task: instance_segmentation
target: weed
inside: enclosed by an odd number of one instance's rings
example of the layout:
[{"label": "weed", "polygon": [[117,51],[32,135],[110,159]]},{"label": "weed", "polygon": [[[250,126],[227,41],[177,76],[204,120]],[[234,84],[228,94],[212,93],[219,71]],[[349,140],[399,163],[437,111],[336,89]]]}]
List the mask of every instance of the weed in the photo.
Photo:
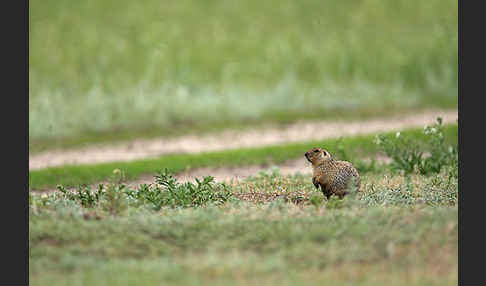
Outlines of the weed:
[{"label": "weed", "polygon": [[443,166],[458,166],[458,146],[450,146],[446,145],[444,135],[444,129],[442,123],[442,119],[439,117],[436,124],[432,126],[425,126],[424,133],[429,136],[430,139],[429,144],[430,156],[424,159],[422,163],[418,166],[419,170],[422,174],[426,174],[430,172],[434,173],[438,173]]},{"label": "weed", "polygon": [[207,176],[201,180],[196,178],[196,184],[191,182],[179,183],[172,174],[171,175],[166,168],[165,171],[160,173],[155,176],[155,183],[150,185],[142,184],[136,189],[132,189],[123,184],[120,184],[120,177],[118,171],[111,183],[105,188],[103,184],[99,184],[96,192],[92,192],[89,186],[80,186],[76,192],[70,192],[64,187],[60,185],[56,188],[63,194],[63,198],[69,200],[79,203],[84,207],[89,208],[101,203],[106,210],[113,214],[117,214],[127,208],[128,204],[139,206],[148,204],[153,210],[160,210],[163,206],[180,207],[201,206],[210,202],[218,204],[225,203],[232,195],[227,185],[223,183],[215,183],[213,177]]},{"label": "weed", "polygon": [[[97,193],[92,193],[90,187],[83,185],[78,186],[77,190],[72,192],[67,190],[64,186],[58,184],[57,188],[63,195],[64,199],[70,200],[78,202],[85,207],[91,207],[95,205],[99,200],[102,194],[99,188]],[[100,183],[100,187],[102,190],[103,185]]]},{"label": "weed", "polygon": [[309,199],[309,201],[314,207],[319,208],[322,204],[324,200],[322,195],[320,194],[312,194]]},{"label": "weed", "polygon": [[406,173],[410,173],[414,171],[416,165],[420,164],[422,159],[423,151],[415,143],[412,139],[406,138],[394,139],[390,136],[381,135],[377,135],[375,142],[392,160],[392,167],[397,170],[402,170]]},{"label": "weed", "polygon": [[127,208],[126,196],[124,195],[123,190],[125,189],[125,185],[121,185],[113,183],[108,185],[105,194],[106,203],[102,205],[107,211],[113,215],[117,215]]},{"label": "weed", "polygon": [[[439,116],[436,123],[431,126],[425,126],[423,132],[427,136],[427,141],[421,142],[411,137],[403,136],[398,132],[395,136],[387,135],[376,135],[375,142],[385,154],[392,159],[392,168],[396,170],[401,170],[408,174],[417,171],[422,174],[435,173],[439,173],[444,166],[454,166],[458,164],[458,147],[445,144],[444,129],[442,124],[442,120]],[[426,156],[426,151],[430,153]]]},{"label": "weed", "polygon": [[160,172],[156,177],[156,184],[158,185],[149,190],[147,198],[154,204],[155,208],[159,208],[163,205],[188,207],[191,206],[200,206],[209,202],[222,203],[226,202],[231,195],[228,188],[224,183],[218,184],[214,182],[214,177],[210,176],[204,177],[202,181],[196,178],[196,184],[190,182],[186,182],[182,184],[177,181],[174,176],[165,169],[164,172]]},{"label": "weed", "polygon": [[329,209],[338,209],[343,208],[344,204],[344,200],[342,199],[340,199],[336,196],[331,196],[327,202],[326,203],[326,208]]}]

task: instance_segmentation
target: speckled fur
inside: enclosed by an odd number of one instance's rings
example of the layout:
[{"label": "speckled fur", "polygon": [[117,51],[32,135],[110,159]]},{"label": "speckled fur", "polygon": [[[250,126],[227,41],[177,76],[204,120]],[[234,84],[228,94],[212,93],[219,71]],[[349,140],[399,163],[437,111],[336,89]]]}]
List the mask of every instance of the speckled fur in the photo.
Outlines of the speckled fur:
[{"label": "speckled fur", "polygon": [[312,181],[316,188],[320,186],[323,193],[328,199],[333,195],[337,195],[339,198],[343,198],[349,192],[352,187],[351,183],[355,183],[356,191],[360,191],[360,177],[357,171],[352,164],[346,161],[339,161],[332,158],[328,151],[320,148],[313,148],[304,154],[307,160],[312,163],[313,171]]}]

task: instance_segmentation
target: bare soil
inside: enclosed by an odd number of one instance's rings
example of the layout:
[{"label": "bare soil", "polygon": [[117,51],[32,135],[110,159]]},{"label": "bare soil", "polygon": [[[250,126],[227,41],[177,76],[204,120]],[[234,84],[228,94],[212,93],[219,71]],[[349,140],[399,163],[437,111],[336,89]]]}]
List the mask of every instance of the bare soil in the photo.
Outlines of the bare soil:
[{"label": "bare soil", "polygon": [[[110,145],[91,146],[79,149],[67,150],[51,150],[29,156],[29,170],[39,169],[56,166],[99,163],[119,161],[128,161],[155,157],[172,153],[193,153],[250,147],[260,147],[277,144],[315,140],[390,131],[395,130],[399,131],[406,128],[421,127],[425,125],[433,124],[439,115],[443,118],[444,123],[456,122],[458,115],[457,110],[430,110],[410,115],[379,118],[363,121],[308,121],[294,123],[282,128],[262,127],[244,131],[225,130],[218,134],[212,134],[203,136],[189,135],[173,138],[162,138],[147,140],[137,140]],[[224,178],[231,176],[237,178],[243,177],[247,174],[254,174],[258,168],[253,167],[244,169],[238,168],[233,170],[225,168],[220,177]],[[218,170],[201,169],[192,171],[188,176],[197,176],[198,171],[218,177]],[[287,172],[285,165],[280,168],[282,173]],[[287,170],[294,173],[300,169],[291,168]]]}]

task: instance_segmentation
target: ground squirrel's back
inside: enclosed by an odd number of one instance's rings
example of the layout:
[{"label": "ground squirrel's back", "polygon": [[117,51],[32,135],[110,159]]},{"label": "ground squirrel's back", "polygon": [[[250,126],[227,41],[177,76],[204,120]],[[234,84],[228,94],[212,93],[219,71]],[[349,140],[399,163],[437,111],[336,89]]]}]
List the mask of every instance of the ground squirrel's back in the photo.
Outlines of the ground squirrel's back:
[{"label": "ground squirrel's back", "polygon": [[334,190],[348,189],[350,187],[349,184],[355,182],[356,191],[359,191],[360,187],[360,178],[359,174],[355,168],[351,163],[346,161],[342,161],[330,160],[330,161],[319,165],[315,167],[313,171],[316,176],[321,176],[321,179],[324,184],[329,185],[330,188]]}]

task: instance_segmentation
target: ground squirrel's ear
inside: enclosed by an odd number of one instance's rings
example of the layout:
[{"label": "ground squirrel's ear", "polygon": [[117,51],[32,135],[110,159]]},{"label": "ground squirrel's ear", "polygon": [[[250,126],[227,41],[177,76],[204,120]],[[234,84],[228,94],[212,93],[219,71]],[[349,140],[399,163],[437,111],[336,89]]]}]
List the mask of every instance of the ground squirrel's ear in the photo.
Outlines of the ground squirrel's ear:
[{"label": "ground squirrel's ear", "polygon": [[322,156],[321,154],[322,158],[327,158],[325,157],[331,158],[330,153],[324,150],[323,149]]}]

